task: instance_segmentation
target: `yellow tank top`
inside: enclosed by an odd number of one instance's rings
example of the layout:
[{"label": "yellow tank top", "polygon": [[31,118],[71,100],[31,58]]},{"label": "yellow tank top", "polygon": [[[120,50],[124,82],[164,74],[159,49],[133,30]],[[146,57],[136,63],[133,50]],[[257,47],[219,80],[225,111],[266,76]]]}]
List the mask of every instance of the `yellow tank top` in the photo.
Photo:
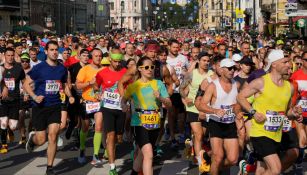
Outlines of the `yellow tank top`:
[{"label": "yellow tank top", "polygon": [[[195,102],[195,98],[200,85],[201,85],[202,81],[208,77],[212,76],[214,73],[214,72],[210,70],[206,73],[202,74],[199,73],[198,69],[194,69],[192,75],[192,81],[189,86],[189,91],[188,98],[193,100],[193,104]],[[199,112],[195,106],[196,105],[191,105],[193,106],[186,106],[186,110],[190,112],[199,113]]]},{"label": "yellow tank top", "polygon": [[264,87],[263,91],[259,96],[254,99],[253,107],[256,111],[265,115],[267,119],[264,123],[257,123],[253,117],[252,121],[252,125],[250,133],[250,137],[260,137],[264,136],[269,138],[277,142],[281,142],[282,130],[282,125],[285,115],[287,108],[288,103],[291,97],[291,87],[289,81],[284,81],[283,86],[278,86],[272,82],[270,75],[271,74],[267,74],[263,76],[264,82]]}]

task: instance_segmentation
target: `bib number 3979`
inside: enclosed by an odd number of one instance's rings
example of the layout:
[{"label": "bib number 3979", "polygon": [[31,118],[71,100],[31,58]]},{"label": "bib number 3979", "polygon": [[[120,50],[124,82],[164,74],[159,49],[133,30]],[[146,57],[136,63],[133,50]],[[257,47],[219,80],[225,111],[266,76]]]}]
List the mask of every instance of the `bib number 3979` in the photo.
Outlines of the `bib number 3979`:
[{"label": "bib number 3979", "polygon": [[59,80],[46,80],[46,86],[45,88],[46,94],[57,94],[59,92],[61,83],[60,82]]},{"label": "bib number 3979", "polygon": [[141,125],[145,128],[149,130],[160,128],[160,113],[156,111],[142,111],[141,116],[140,114]]}]

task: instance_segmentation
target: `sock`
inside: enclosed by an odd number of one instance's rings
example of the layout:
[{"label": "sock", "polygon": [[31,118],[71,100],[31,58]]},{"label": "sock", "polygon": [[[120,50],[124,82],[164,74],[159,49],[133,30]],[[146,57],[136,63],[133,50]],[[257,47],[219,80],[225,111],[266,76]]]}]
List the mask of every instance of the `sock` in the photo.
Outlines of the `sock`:
[{"label": "sock", "polygon": [[84,150],[85,148],[85,144],[88,133],[89,132],[83,132],[81,129],[80,134],[80,150]]},{"label": "sock", "polygon": [[108,165],[110,165],[110,170],[111,170],[115,169],[115,165],[116,164],[112,163]]},{"label": "sock", "polygon": [[102,140],[102,133],[100,132],[95,132],[93,140],[94,150],[94,155],[98,155],[100,148]]},{"label": "sock", "polygon": [[206,153],[208,152],[204,152],[203,157],[206,161],[208,163],[206,164],[211,164],[211,157]]},{"label": "sock", "polygon": [[200,156],[196,156],[196,158],[199,166],[200,164],[201,166],[201,160]]},{"label": "sock", "polygon": [[1,140],[2,144],[7,144],[7,129],[0,129],[1,131]]},{"label": "sock", "polygon": [[138,172],[133,169],[132,170],[130,175],[138,175]]},{"label": "sock", "polygon": [[47,165],[47,171],[53,168],[52,167],[51,165]]}]

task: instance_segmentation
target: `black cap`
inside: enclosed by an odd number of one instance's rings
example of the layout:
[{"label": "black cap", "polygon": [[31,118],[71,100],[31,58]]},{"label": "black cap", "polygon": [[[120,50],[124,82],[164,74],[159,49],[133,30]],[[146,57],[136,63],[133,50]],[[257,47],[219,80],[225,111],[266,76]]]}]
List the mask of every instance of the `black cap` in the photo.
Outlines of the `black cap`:
[{"label": "black cap", "polygon": [[242,64],[251,65],[255,65],[252,59],[252,58],[245,56],[240,60],[240,62],[238,63]]}]

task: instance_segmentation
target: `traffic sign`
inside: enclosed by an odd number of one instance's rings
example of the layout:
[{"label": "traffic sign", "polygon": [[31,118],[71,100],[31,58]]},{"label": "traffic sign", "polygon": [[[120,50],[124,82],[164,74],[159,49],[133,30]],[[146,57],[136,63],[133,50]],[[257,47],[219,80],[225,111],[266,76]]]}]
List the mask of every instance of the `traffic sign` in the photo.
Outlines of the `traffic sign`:
[{"label": "traffic sign", "polygon": [[301,28],[305,27],[306,23],[306,20],[304,19],[300,19],[297,21],[297,25],[300,29]]},{"label": "traffic sign", "polygon": [[238,18],[236,19],[237,23],[243,23],[243,18]]}]

